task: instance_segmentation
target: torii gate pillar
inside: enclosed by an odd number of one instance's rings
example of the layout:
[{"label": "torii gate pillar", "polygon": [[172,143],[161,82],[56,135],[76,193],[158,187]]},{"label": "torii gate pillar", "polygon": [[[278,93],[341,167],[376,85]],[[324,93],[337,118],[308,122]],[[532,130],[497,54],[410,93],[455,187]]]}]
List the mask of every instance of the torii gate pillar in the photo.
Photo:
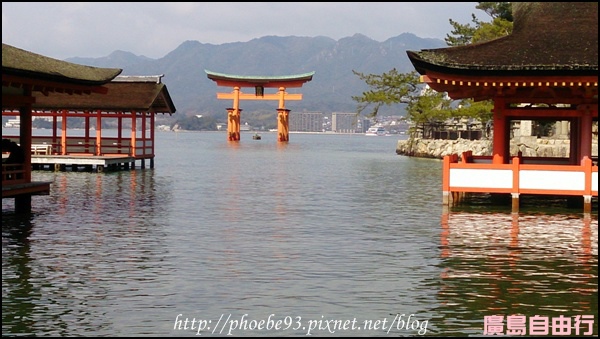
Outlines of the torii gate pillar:
[{"label": "torii gate pillar", "polygon": [[242,109],[228,108],[228,122],[227,126],[228,138],[229,141],[240,141],[240,118]]},{"label": "torii gate pillar", "polygon": [[288,109],[283,108],[279,108],[277,109],[278,115],[278,141],[282,142],[286,142],[289,141],[289,114],[290,110]]}]

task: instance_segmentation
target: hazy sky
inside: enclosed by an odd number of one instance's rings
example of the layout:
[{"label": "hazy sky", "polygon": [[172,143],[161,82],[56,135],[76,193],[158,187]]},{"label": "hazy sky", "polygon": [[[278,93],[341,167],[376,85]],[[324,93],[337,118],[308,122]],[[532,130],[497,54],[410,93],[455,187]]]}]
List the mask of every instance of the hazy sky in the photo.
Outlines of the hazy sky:
[{"label": "hazy sky", "polygon": [[190,40],[213,44],[247,41],[269,35],[280,36],[301,36],[305,37],[326,36],[336,40],[359,33],[380,42],[404,33],[412,33],[422,38],[444,38],[451,30],[450,19],[463,24],[471,23],[471,13],[484,21],[492,20],[484,12],[475,8],[478,2],[424,2],[420,3],[392,2],[280,2],[258,2],[250,3],[228,2],[145,2],[141,3],[125,2],[81,2],[77,3],[57,2],[2,2],[2,43],[57,59],[65,59],[71,57],[100,57],[107,56],[117,49],[152,58],[161,58],[184,42]]}]

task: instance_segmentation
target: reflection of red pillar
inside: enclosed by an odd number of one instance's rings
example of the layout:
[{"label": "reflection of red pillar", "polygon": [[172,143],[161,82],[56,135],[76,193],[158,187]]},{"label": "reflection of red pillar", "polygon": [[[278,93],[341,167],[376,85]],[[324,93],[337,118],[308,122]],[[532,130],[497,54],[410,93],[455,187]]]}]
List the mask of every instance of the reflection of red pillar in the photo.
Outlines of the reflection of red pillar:
[{"label": "reflection of red pillar", "polygon": [[582,252],[583,254],[582,259],[584,263],[588,263],[591,258],[592,251],[591,230],[591,217],[590,213],[584,213],[583,222],[584,222],[582,230]]},{"label": "reflection of red pillar", "polygon": [[440,236],[441,246],[441,258],[447,258],[450,256],[449,239],[448,240],[450,231],[448,221],[449,223],[449,213],[448,206],[443,206],[443,210],[441,218],[441,228],[442,228]]},{"label": "reflection of red pillar", "polygon": [[511,213],[512,220],[512,224],[510,234],[511,239],[510,243],[510,247],[515,248],[517,248],[519,244],[518,235],[519,237],[519,214],[517,213]]},{"label": "reflection of red pillar", "polygon": [[[96,213],[95,214],[96,217],[100,217],[103,213],[102,207],[102,199],[103,193],[102,186],[103,188],[102,181],[102,175],[97,175],[96,178],[95,197],[96,199],[94,204],[95,208],[94,209]],[[134,172],[136,171],[131,171]]]},{"label": "reflection of red pillar", "polygon": [[511,267],[515,267],[521,251],[519,249],[519,235],[520,231],[519,220],[519,213],[514,212],[510,215],[512,215],[512,220],[510,234],[510,243],[509,248],[510,246],[509,259],[509,264]]},{"label": "reflection of red pillar", "polygon": [[68,199],[69,195],[67,193],[67,178],[64,174],[59,177],[58,184],[58,192],[59,190],[58,199],[58,213],[61,215],[65,215],[67,211],[67,207],[69,202]]},{"label": "reflection of red pillar", "polygon": [[579,307],[586,310],[592,310],[592,300],[598,300],[594,298],[590,289],[586,287],[595,283],[597,286],[597,268],[595,274],[593,268],[597,266],[597,259],[593,260],[598,256],[594,257],[592,249],[593,247],[591,225],[591,213],[583,213],[583,226],[581,230],[581,253],[578,257],[580,261],[581,273],[582,279],[580,279],[581,283],[578,288],[574,288],[574,292],[579,295],[588,296],[590,297],[585,302],[581,299]]},{"label": "reflection of red pillar", "polygon": [[282,142],[286,142],[289,141],[289,114],[290,110],[286,109],[283,109],[279,108],[278,110],[277,108],[278,114],[278,141]]},{"label": "reflection of red pillar", "polygon": [[130,218],[134,218],[136,213],[135,205],[136,197],[136,192],[137,182],[136,178],[137,174],[137,171],[131,171],[130,178],[130,194],[129,205],[130,209],[129,210],[129,214]]}]

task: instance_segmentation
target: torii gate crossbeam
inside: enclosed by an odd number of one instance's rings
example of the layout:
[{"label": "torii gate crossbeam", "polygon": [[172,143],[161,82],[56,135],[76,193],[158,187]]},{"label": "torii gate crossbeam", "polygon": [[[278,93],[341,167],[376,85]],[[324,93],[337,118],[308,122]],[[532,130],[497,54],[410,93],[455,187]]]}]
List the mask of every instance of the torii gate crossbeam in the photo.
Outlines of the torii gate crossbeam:
[{"label": "torii gate crossbeam", "polygon": [[[241,110],[239,106],[239,100],[275,100],[279,101],[277,110],[278,114],[278,141],[285,142],[289,141],[289,110],[285,108],[285,100],[302,100],[302,94],[290,94],[285,91],[288,88],[294,87],[299,88],[306,82],[311,81],[315,72],[295,75],[283,76],[245,76],[217,73],[206,70],[208,78],[216,82],[218,86],[225,86],[234,88],[231,93],[217,93],[217,99],[226,99],[233,100],[233,106],[228,109],[228,140],[233,141],[240,141],[240,120]],[[254,87],[256,93],[252,94],[240,92],[242,87]],[[264,88],[277,88],[278,92],[274,94],[264,94]]]}]

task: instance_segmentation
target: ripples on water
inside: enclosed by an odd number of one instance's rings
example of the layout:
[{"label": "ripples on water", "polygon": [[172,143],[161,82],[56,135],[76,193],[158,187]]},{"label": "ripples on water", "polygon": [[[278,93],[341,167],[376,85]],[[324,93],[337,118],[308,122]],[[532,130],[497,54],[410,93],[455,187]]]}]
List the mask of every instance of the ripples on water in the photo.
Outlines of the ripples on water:
[{"label": "ripples on water", "polygon": [[[307,327],[309,320],[354,319],[362,326],[364,320],[393,320],[396,314],[427,322],[427,335],[482,335],[484,316],[496,314],[561,315],[594,314],[597,322],[597,238],[597,214],[583,215],[577,210],[555,212],[551,207],[536,213],[510,214],[510,210],[474,209],[441,209],[441,161],[402,157],[395,154],[396,137],[291,134],[289,144],[277,144],[274,134],[265,133],[259,142],[244,134],[240,143],[227,143],[224,133],[158,133],[155,168],[112,173],[34,172],[34,179],[52,181],[51,196],[33,197],[34,214],[24,218],[8,212],[12,200],[3,200],[2,302],[3,334],[58,335],[136,335],[193,336],[197,332],[173,330],[176,316],[217,321],[222,314],[253,319],[300,317]],[[415,329],[390,330],[311,332],[316,335],[357,336],[418,335]],[[304,329],[280,331],[233,331],[237,335],[307,335]]]},{"label": "ripples on water", "polygon": [[572,214],[533,214],[479,213],[455,212],[442,216],[440,279],[439,300],[447,301],[436,311],[441,323],[452,317],[458,320],[444,329],[445,333],[453,332],[458,334],[468,329],[475,334],[481,327],[481,322],[472,322],[492,313],[504,315],[519,314],[530,316],[537,314],[550,317],[592,314],[597,320],[597,297],[598,279],[597,270],[598,240],[597,216]]}]

